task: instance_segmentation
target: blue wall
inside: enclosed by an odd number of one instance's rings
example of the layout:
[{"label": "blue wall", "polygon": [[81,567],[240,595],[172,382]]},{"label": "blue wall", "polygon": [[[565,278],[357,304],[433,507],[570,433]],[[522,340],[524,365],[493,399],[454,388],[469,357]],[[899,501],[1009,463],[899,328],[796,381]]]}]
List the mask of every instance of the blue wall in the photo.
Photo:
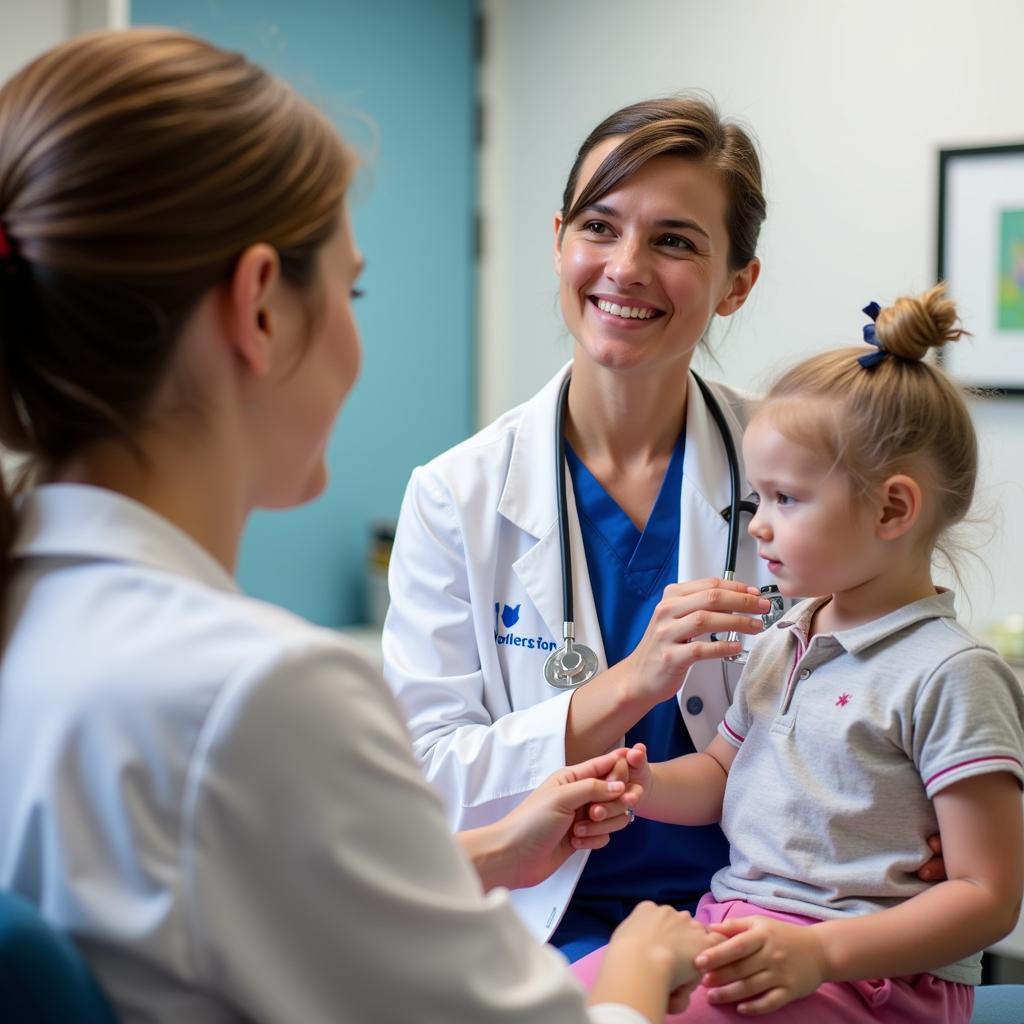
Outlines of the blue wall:
[{"label": "blue wall", "polygon": [[473,0],[292,0],[132,0],[132,23],[173,25],[244,53],[285,78],[332,116],[344,135],[369,157],[351,198],[354,228],[368,265],[362,284],[368,294],[356,306],[365,348],[363,375],[340,417],[330,449],[331,484],[324,496],[310,506],[285,512],[255,514],[244,540],[239,576],[245,591],[284,605],[322,624],[337,625],[363,621],[363,584],[370,522],[396,516],[410,469],[468,434],[472,423],[474,293],[472,227],[475,202]]}]

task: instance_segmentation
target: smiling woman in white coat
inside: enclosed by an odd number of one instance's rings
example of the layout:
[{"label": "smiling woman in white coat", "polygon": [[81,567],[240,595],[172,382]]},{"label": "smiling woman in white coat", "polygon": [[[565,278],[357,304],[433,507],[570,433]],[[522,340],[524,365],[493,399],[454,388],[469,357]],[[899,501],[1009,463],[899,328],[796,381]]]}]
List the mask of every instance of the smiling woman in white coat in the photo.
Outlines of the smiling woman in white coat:
[{"label": "smiling woman in white coat", "polygon": [[[618,752],[556,773],[510,815],[452,840],[440,807],[413,759],[399,714],[382,678],[337,635],[239,593],[233,575],[240,537],[252,508],[289,506],[316,497],[325,484],[324,448],[361,361],[351,301],[363,262],[351,236],[344,201],[354,162],[329,122],[297,94],[242,57],[180,33],[154,29],[85,35],[39,57],[0,88],[0,442],[26,459],[16,504],[0,486],[0,588],[4,613],[0,690],[0,885],[31,901],[81,948],[124,1022],[288,1024],[339,1022],[651,1024],[685,1005],[695,955],[713,941],[688,915],[646,902],[617,931],[589,1009],[562,959],[529,936],[502,887],[537,882],[578,849],[601,848],[639,795],[615,774]],[[573,835],[574,823],[596,799],[587,836]]]},{"label": "smiling woman in white coat", "polygon": [[[455,828],[484,824],[504,814],[556,767],[621,743],[645,742],[653,760],[701,748],[712,738],[730,700],[735,666],[723,660],[741,647],[711,634],[755,634],[768,604],[757,591],[772,580],[743,529],[733,582],[724,580],[731,478],[724,439],[690,370],[691,359],[713,320],[741,309],[759,275],[756,242],[766,210],[758,156],[749,136],[701,98],[682,96],[642,102],[617,111],[595,128],[579,150],[553,228],[562,315],[575,343],[572,359],[536,396],[413,474],[404,499],[390,566],[391,603],[383,638],[385,674],[405,713],[416,751]],[[689,829],[637,821],[599,853],[580,852],[544,884],[516,894],[517,905],[536,934],[553,940],[572,959],[598,947],[637,899],[648,897],[691,908],[728,852],[718,826]],[[556,691],[545,680],[544,661],[562,643],[563,607],[555,466],[564,459],[577,640],[596,651],[599,673],[579,689]],[[714,382],[708,386],[737,450],[751,406],[746,396]],[[570,373],[564,432],[555,439],[560,388]]]}]

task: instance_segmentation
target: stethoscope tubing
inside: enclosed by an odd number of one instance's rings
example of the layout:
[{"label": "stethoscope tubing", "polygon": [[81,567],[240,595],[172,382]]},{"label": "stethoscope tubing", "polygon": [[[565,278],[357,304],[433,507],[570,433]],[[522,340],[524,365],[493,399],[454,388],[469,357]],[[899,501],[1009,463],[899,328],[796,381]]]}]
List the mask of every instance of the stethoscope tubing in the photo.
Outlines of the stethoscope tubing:
[{"label": "stethoscope tubing", "polygon": [[[557,504],[563,599],[563,646],[551,654],[545,663],[544,674],[549,684],[560,689],[572,689],[586,682],[597,673],[597,657],[590,648],[575,642],[572,563],[570,547],[564,434],[571,370],[560,385],[555,423],[555,467],[557,486]],[[723,579],[734,579],[738,551],[741,507],[739,462],[735,444],[719,403],[700,376],[691,370],[692,375],[718,428],[726,454],[730,483],[730,498],[726,555]]]},{"label": "stethoscope tubing", "polygon": [[564,429],[568,403],[568,393],[571,380],[571,373],[567,373],[560,387],[557,406],[555,440],[555,453],[557,489],[557,504],[562,581],[563,622],[574,622],[574,616],[571,553],[569,547],[567,495],[565,456],[563,449],[564,445]]},{"label": "stethoscope tubing", "polygon": [[723,578],[730,581],[734,578],[738,554],[741,502],[740,494],[741,486],[739,462],[734,440],[719,404],[708,386],[698,374],[691,370],[692,377],[700,389],[708,409],[718,428],[726,454],[730,480],[730,495],[728,533],[725,564],[723,572]]}]

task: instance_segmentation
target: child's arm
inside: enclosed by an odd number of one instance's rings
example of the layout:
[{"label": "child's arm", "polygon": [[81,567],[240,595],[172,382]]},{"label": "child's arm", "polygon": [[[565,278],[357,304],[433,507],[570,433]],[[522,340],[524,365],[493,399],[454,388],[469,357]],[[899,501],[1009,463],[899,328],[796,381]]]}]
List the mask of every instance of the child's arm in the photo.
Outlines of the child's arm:
[{"label": "child's arm", "polygon": [[[674,824],[701,825],[719,822],[727,776],[737,750],[720,736],[716,736],[703,752],[687,755],[668,761],[647,766],[646,783],[641,779],[637,779],[645,789],[635,812],[645,818]],[[626,755],[632,772],[644,772],[638,763],[641,757],[646,765],[646,756],[640,744]]]},{"label": "child's arm", "polygon": [[768,1013],[815,990],[822,982],[906,975],[937,969],[992,944],[1012,929],[1019,915],[1024,874],[1024,826],[1020,785],[1012,774],[1001,772],[966,778],[934,795],[948,879],[892,909],[851,919],[831,920],[807,928],[755,916],[712,927],[729,939],[698,957],[697,966],[706,972],[705,983],[715,990],[708,997],[714,1003],[739,1002],[746,1013]]}]

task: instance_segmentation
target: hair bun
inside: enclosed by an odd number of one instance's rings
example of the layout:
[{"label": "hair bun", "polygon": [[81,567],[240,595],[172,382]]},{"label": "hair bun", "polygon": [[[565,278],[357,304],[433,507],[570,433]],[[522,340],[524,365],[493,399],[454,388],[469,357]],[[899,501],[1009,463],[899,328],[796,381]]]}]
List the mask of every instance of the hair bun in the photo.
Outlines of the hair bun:
[{"label": "hair bun", "polygon": [[947,296],[945,284],[941,282],[919,295],[902,297],[880,311],[875,324],[877,337],[886,351],[899,358],[913,361],[922,359],[931,348],[939,348],[969,334],[960,324],[956,304]]}]

